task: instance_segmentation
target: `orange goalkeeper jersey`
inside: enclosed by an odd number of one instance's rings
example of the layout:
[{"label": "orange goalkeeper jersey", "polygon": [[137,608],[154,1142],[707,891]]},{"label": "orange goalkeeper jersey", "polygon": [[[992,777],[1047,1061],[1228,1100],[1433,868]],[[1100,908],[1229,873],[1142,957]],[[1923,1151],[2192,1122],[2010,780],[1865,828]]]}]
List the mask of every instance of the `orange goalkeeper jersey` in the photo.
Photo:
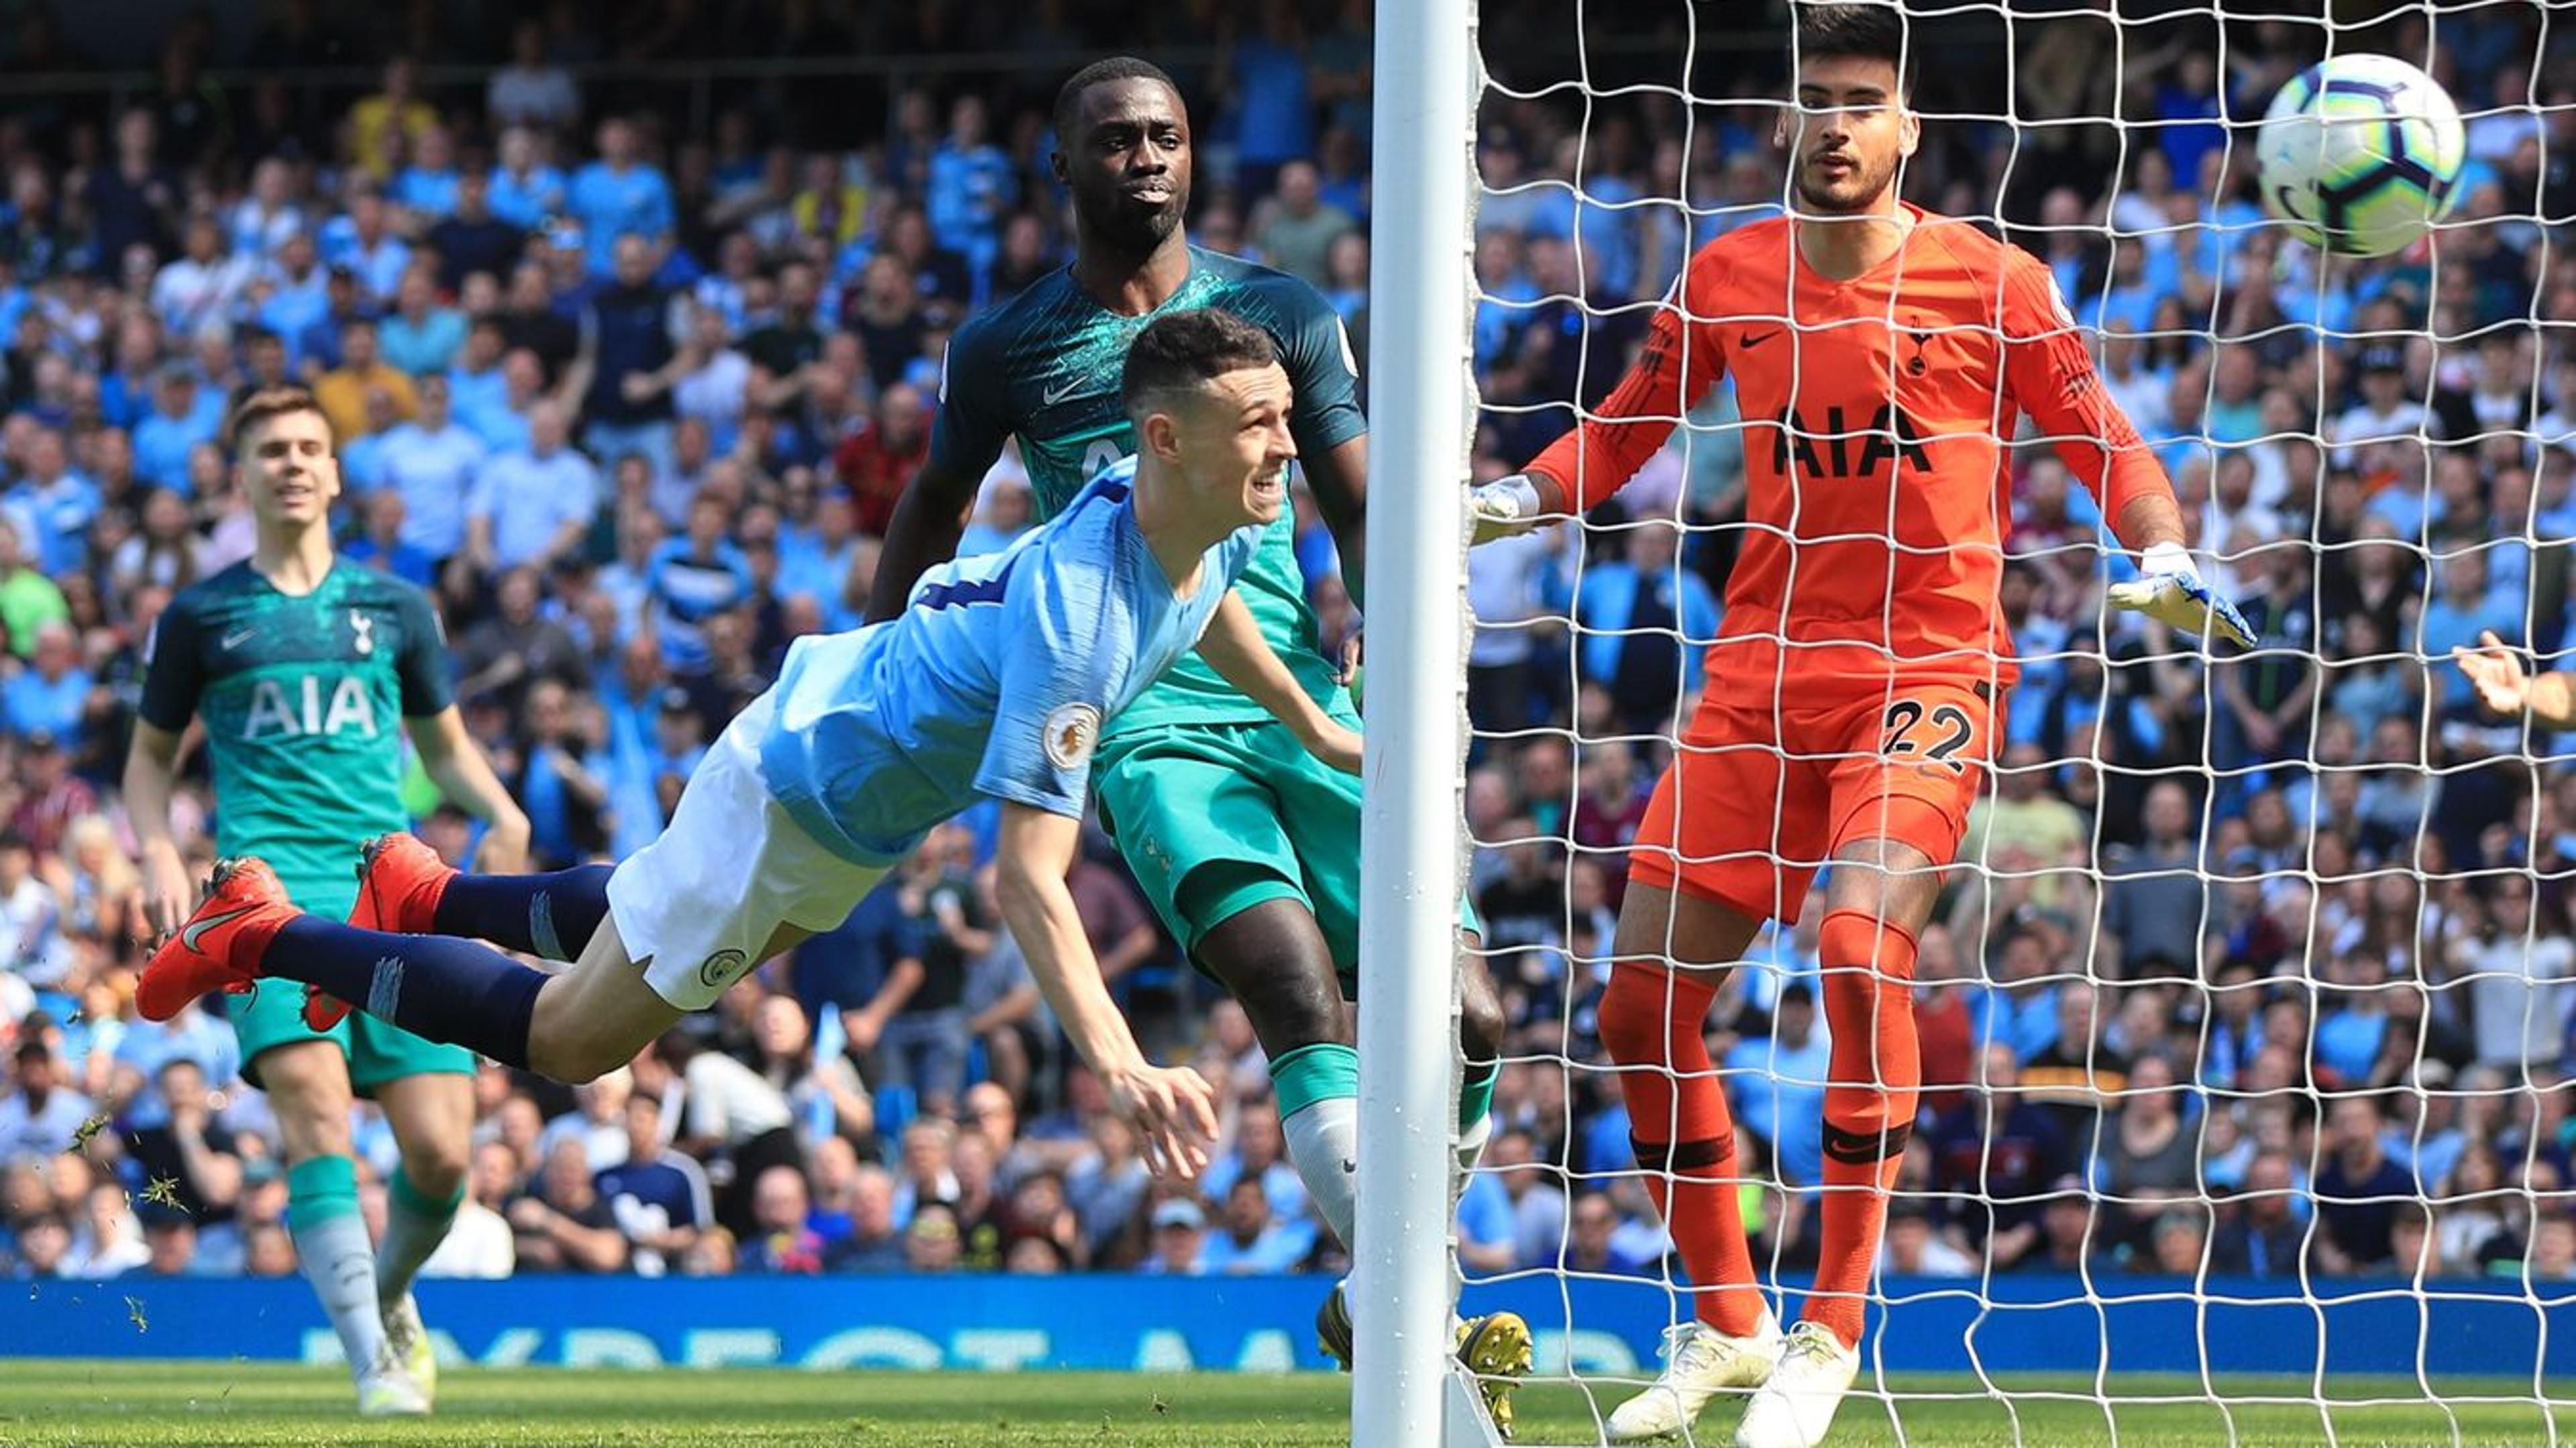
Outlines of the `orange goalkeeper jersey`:
[{"label": "orange goalkeeper jersey", "polygon": [[1908,207],[1916,221],[1896,255],[1850,282],[1824,279],[1799,257],[1789,220],[1758,222],[1702,247],[1654,321],[1640,359],[1597,411],[1529,464],[1585,509],[1618,491],[1721,374],[1733,377],[1744,427],[1748,528],[1709,665],[1713,675],[1774,681],[1783,669],[1838,675],[1937,674],[2011,681],[2016,673],[1997,597],[2010,510],[2009,443],[2026,413],[2117,520],[2130,498],[2171,487],[2153,455],[2099,385],[2091,359],[2044,263],[1964,222]]}]

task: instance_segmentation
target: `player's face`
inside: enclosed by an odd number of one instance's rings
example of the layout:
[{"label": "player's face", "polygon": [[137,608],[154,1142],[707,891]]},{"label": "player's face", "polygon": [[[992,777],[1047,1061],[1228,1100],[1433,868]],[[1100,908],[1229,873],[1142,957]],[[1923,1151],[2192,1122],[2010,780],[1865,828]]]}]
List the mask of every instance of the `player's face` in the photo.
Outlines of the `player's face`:
[{"label": "player's face", "polygon": [[1193,496],[1220,514],[1228,527],[1275,521],[1287,505],[1287,468],[1298,453],[1288,425],[1293,392],[1283,368],[1274,364],[1222,374],[1176,411],[1172,442]]},{"label": "player's face", "polygon": [[1799,70],[1795,109],[1781,117],[1777,138],[1790,152],[1792,178],[1802,211],[1827,215],[1855,214],[1885,209],[1902,161],[1914,152],[1919,138],[1919,123],[1900,98],[1896,68],[1887,61],[1836,55],[1806,61]]},{"label": "player's face", "polygon": [[296,411],[273,416],[255,426],[241,444],[236,470],[257,518],[263,523],[303,525],[325,520],[341,486],[329,425],[320,412]]},{"label": "player's face", "polygon": [[1069,188],[1086,233],[1125,252],[1150,253],[1179,227],[1187,208],[1192,176],[1192,145],[1187,114],[1179,96],[1169,87],[1150,80],[1126,80],[1097,84],[1084,91],[1072,137],[1061,138],[1054,162],[1058,176]]}]

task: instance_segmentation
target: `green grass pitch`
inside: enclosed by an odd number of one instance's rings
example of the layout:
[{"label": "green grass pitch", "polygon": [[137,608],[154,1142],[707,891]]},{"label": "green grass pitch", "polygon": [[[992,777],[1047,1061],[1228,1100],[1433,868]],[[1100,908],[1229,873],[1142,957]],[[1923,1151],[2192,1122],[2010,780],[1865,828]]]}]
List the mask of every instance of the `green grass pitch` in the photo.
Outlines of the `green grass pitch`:
[{"label": "green grass pitch", "polygon": [[[868,1448],[872,1445],[1188,1445],[1192,1448],[1272,1448],[1348,1443],[1346,1379],[1310,1374],[1284,1376],[1083,1374],[977,1375],[763,1371],[451,1370],[442,1384],[439,1415],[424,1422],[359,1422],[350,1415],[347,1379],[335,1369],[215,1362],[19,1361],[0,1363],[0,1445],[188,1445],[193,1448],[280,1444],[534,1445],[776,1444]],[[1896,1380],[1897,1400],[1849,1403],[1832,1437],[1835,1448],[1904,1443],[1934,1448],[1975,1445],[2301,1445],[2327,1442],[2324,1417],[2301,1380],[2223,1382],[2230,1405],[2121,1402],[2108,1416],[2084,1379],[2015,1380],[2010,1403],[1982,1396],[1971,1380]],[[2405,1380],[2332,1382],[2334,1439],[2341,1445],[2539,1445],[2576,1429],[2576,1400],[2532,1402],[2529,1382],[2442,1383],[2447,1408]],[[1583,1390],[1560,1381],[1523,1390],[1522,1441],[1538,1445],[1598,1442]],[[2197,1394],[2200,1385],[2187,1379],[2120,1378],[2110,1389],[2120,1399]],[[1720,1401],[1705,1420],[1725,1442],[1733,1409]],[[2409,1398],[2405,1403],[2355,1403],[2364,1398]]]}]

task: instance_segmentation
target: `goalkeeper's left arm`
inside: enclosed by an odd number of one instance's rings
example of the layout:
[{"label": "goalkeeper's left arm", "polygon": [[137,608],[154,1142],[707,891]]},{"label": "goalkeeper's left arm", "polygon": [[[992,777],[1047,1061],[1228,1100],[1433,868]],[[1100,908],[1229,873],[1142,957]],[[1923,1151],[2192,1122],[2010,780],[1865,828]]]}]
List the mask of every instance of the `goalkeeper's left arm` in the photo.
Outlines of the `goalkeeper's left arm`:
[{"label": "goalkeeper's left arm", "polygon": [[2018,252],[2006,270],[2001,307],[2008,380],[2014,402],[2054,440],[2062,460],[2093,491],[2122,544],[2139,552],[2140,579],[2111,587],[2106,598],[2114,607],[2136,611],[2176,629],[2226,638],[2240,647],[2252,648],[2255,638],[2237,606],[2209,591],[2185,547],[2182,517],[2169,479],[2153,453],[2105,390],[2047,266]]}]

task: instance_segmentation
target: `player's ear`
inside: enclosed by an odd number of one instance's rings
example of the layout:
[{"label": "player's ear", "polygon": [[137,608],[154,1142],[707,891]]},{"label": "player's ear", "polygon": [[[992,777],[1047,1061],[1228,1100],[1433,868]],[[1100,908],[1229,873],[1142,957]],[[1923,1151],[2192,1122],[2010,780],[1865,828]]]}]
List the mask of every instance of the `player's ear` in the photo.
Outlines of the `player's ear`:
[{"label": "player's ear", "polygon": [[1920,118],[1908,104],[1900,108],[1899,155],[1909,159],[1916,153],[1920,139]]},{"label": "player's ear", "polygon": [[1139,430],[1139,436],[1145,450],[1167,465],[1178,466],[1181,455],[1178,420],[1168,411],[1157,410],[1147,413]]},{"label": "player's ear", "polygon": [[1070,185],[1069,165],[1065,151],[1060,146],[1050,152],[1049,163],[1054,178],[1059,185]]}]

